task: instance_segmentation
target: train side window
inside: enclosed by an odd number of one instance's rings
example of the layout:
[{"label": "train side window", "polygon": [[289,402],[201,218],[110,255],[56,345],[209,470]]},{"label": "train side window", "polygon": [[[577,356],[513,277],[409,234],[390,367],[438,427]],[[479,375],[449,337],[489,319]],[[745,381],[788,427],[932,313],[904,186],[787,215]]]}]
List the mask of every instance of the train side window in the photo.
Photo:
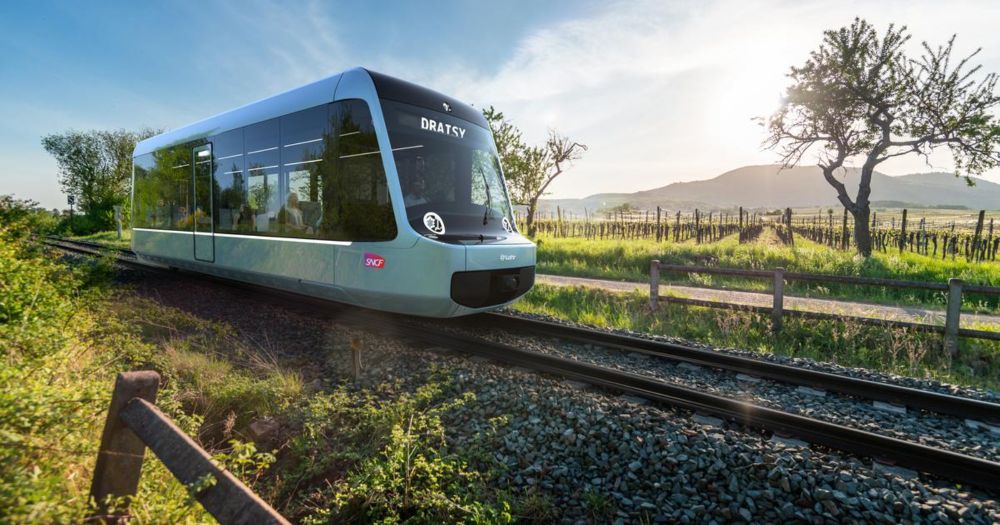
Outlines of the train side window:
[{"label": "train side window", "polygon": [[322,196],[322,188],[323,154],[329,133],[329,126],[326,106],[320,106],[281,117],[281,135],[282,185],[287,189],[279,219],[284,234],[296,237],[318,237],[323,217]]},{"label": "train side window", "polygon": [[254,223],[246,203],[247,183],[244,169],[243,128],[226,132],[212,138],[214,164],[213,168],[215,189],[214,193],[215,231],[221,232],[250,231]]},{"label": "train side window", "polygon": [[144,222],[149,228],[171,230],[190,230],[192,225],[188,216],[192,197],[190,188],[191,174],[191,149],[187,144],[158,150],[152,154],[153,160],[148,171],[148,180],[140,189],[144,196]]},{"label": "train side window", "polygon": [[133,201],[131,215],[133,228],[154,228],[156,221],[155,215],[157,200],[157,186],[154,177],[155,160],[152,153],[138,156],[133,159],[133,173],[134,177],[133,188]]},{"label": "train side window", "polygon": [[278,118],[248,126],[244,130],[245,152],[245,170],[247,177],[248,197],[247,195],[248,212],[251,217],[247,230],[259,233],[279,234],[280,230],[278,218],[281,200],[281,189],[278,182],[280,159]]},{"label": "train side window", "polygon": [[388,191],[387,181],[370,111],[366,103],[360,100],[347,100],[334,103],[329,106],[332,127],[324,153],[323,172],[323,220],[321,226],[321,235],[327,239],[357,241],[382,241],[394,239],[398,233]]}]

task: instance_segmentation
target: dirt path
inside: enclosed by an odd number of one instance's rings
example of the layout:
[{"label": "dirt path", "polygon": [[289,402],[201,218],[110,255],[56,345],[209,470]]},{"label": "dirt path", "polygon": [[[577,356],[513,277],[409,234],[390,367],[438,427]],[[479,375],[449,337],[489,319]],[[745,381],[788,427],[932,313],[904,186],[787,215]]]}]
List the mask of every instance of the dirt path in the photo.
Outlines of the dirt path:
[{"label": "dirt path", "polygon": [[[937,324],[944,324],[945,311],[913,307],[904,307],[851,302],[827,299],[795,297],[786,295],[784,301],[784,309],[857,316],[880,319]],[[743,305],[772,306],[772,294],[764,293],[718,290],[676,285],[660,285],[660,295],[674,294],[683,297],[694,299],[725,302]],[[558,286],[582,286],[622,293],[636,291],[648,293],[649,283],[643,283],[539,274],[536,278],[537,283]],[[960,319],[962,326],[971,328],[975,325],[988,325],[992,328],[1000,328],[1000,315],[968,314],[963,313]]]}]

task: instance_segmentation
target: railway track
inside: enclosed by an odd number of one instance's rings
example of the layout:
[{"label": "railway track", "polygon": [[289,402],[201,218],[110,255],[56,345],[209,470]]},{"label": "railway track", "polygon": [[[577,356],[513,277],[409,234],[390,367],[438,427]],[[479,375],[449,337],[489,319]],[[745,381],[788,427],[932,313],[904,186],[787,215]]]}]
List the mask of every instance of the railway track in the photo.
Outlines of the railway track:
[{"label": "railway track", "polygon": [[[792,383],[827,389],[863,398],[903,404],[916,408],[972,419],[995,422],[1000,414],[1000,405],[988,402],[761,361],[673,344],[497,314],[488,314],[432,327],[424,320],[345,307],[302,295],[214,278],[213,280],[261,291],[299,311],[308,303],[314,311],[336,311],[338,320],[383,332],[389,324],[408,339],[429,345],[446,347],[500,362],[587,383],[613,391],[646,398],[652,401],[719,417],[748,427],[783,436],[793,436],[811,443],[873,459],[878,462],[898,466],[971,485],[994,492],[1000,491],[1000,463],[828,422],[672,384],[661,380],[566,358],[521,349],[514,346],[454,332],[449,327],[469,325],[513,330],[647,354]],[[61,249],[93,255],[109,249],[98,245],[62,239],[46,239],[47,243]],[[130,250],[111,249],[119,252],[119,260],[125,264],[145,267]]]}]

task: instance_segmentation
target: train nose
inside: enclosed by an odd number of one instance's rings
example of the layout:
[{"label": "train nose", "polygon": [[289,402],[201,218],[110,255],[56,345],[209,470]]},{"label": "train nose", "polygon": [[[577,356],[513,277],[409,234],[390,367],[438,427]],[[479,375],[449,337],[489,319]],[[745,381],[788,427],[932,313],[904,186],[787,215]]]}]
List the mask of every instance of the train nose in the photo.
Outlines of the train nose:
[{"label": "train nose", "polygon": [[453,273],[451,285],[451,298],[460,305],[476,308],[501,304],[512,300],[528,291],[534,283],[534,266],[527,267],[463,272]]}]

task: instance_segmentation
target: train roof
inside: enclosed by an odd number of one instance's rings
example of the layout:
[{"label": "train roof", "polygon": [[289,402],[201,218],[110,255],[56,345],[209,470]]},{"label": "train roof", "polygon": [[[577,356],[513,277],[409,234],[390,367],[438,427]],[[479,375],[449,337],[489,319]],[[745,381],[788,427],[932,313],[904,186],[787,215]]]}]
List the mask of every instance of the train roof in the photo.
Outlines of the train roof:
[{"label": "train roof", "polygon": [[445,106],[455,116],[484,127],[489,126],[480,111],[472,106],[418,85],[360,67],[356,67],[299,87],[256,101],[216,115],[160,134],[139,142],[134,151],[134,157],[164,148],[206,138],[220,133],[334,101],[338,84],[344,76],[356,72],[369,75],[373,82],[378,97],[414,105],[441,112]]}]

